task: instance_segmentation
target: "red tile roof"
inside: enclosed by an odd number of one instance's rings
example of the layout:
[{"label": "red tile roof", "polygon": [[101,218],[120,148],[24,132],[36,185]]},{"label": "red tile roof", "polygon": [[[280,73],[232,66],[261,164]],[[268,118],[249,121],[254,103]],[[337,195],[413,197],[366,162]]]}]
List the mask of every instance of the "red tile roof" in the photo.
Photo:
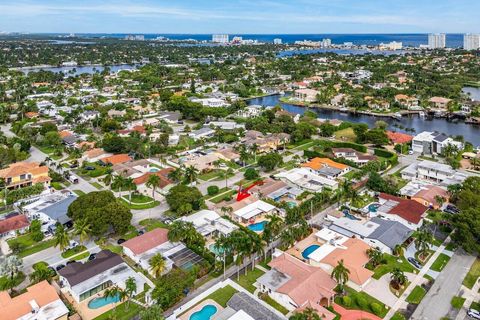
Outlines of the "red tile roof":
[{"label": "red tile roof", "polygon": [[131,239],[123,243],[122,246],[129,248],[135,255],[141,254],[154,248],[168,241],[168,229],[158,228],[151,231],[144,233],[144,234]]},{"label": "red tile roof", "polygon": [[388,139],[394,143],[395,144],[402,144],[411,142],[413,140],[413,136],[406,134],[398,132],[387,131],[386,133],[388,137]]},{"label": "red tile roof", "polygon": [[394,214],[399,216],[405,220],[412,223],[417,224],[421,221],[423,216],[428,209],[429,208],[413,200],[405,199],[395,196],[383,193],[378,197],[385,200],[391,200],[399,203],[396,206],[392,207],[388,213],[389,214]]},{"label": "red tile roof", "polygon": [[0,234],[6,233],[8,232],[17,230],[28,227],[30,223],[25,215],[18,215],[2,220],[0,220]]},{"label": "red tile roof", "polygon": [[163,188],[172,183],[172,181],[168,179],[168,174],[175,169],[171,168],[166,168],[156,172],[148,172],[134,179],[133,181],[136,185],[140,185],[146,183],[151,175],[157,175],[160,179],[160,188]]},{"label": "red tile roof", "polygon": [[114,155],[101,159],[101,161],[105,163],[109,163],[113,165],[117,164],[124,163],[131,161],[133,159],[127,154],[116,154],[118,155]]}]

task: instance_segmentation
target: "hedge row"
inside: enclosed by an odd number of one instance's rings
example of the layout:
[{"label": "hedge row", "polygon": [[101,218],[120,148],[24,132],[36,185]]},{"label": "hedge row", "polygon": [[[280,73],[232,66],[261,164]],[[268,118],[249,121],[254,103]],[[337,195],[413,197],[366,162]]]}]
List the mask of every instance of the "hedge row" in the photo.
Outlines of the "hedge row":
[{"label": "hedge row", "polygon": [[379,149],[377,148],[375,149],[374,150],[374,154],[377,156],[382,157],[387,159],[390,164],[390,165],[394,166],[394,165],[398,164],[398,158],[397,154],[383,149]]}]

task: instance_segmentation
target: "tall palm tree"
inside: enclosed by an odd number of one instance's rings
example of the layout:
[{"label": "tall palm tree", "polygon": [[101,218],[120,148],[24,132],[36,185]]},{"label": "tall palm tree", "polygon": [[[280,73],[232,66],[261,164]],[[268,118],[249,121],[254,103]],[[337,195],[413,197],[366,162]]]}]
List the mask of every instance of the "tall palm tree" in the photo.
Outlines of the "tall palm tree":
[{"label": "tall palm tree", "polygon": [[371,248],[366,251],[368,257],[369,257],[371,264],[372,262],[373,267],[375,267],[380,264],[381,261],[383,257],[383,253],[377,248]]},{"label": "tall palm tree", "polygon": [[250,146],[250,151],[253,153],[254,157],[254,161],[256,164],[257,158],[257,153],[259,148],[257,144],[256,145],[255,143]]},{"label": "tall palm tree", "polygon": [[79,236],[80,243],[83,244],[89,239],[91,231],[91,227],[90,225],[86,219],[80,219],[82,220],[77,220],[74,224],[74,231],[75,235]]},{"label": "tall palm tree", "polygon": [[430,244],[433,240],[433,236],[431,232],[427,229],[423,227],[419,229],[417,233],[417,237],[415,238],[414,243],[416,248],[419,253],[419,257],[425,257],[428,252],[430,248]]},{"label": "tall palm tree", "polygon": [[106,174],[103,178],[102,180],[107,187],[111,187],[111,185],[114,179],[113,172],[113,171],[110,167],[108,170],[107,168]]},{"label": "tall palm tree", "polygon": [[161,276],[164,271],[166,267],[166,263],[165,260],[160,253],[158,253],[153,256],[149,259],[150,270],[154,276],[155,277],[157,278]]},{"label": "tall palm tree", "polygon": [[225,187],[228,188],[228,182],[229,176],[233,175],[234,174],[234,170],[232,168],[228,168],[226,171],[225,176]]},{"label": "tall palm tree", "polygon": [[229,206],[222,206],[221,209],[220,209],[223,214],[224,212],[224,215],[229,214],[233,212],[233,208]]},{"label": "tall palm tree", "polygon": [[160,187],[161,183],[160,177],[159,176],[155,174],[151,174],[148,178],[146,185],[147,187],[152,189],[152,197],[155,201],[155,193],[156,189]]},{"label": "tall palm tree", "polygon": [[164,320],[163,311],[160,306],[161,305],[155,304],[153,305],[152,305],[146,309],[142,309],[142,311],[140,311],[140,319],[143,320]]},{"label": "tall palm tree", "polygon": [[137,289],[137,285],[135,279],[132,277],[128,277],[126,281],[125,282],[125,287],[124,291],[128,297],[127,304],[127,308],[128,308],[130,301],[134,296],[136,293]]},{"label": "tall palm tree", "polygon": [[408,279],[402,270],[398,268],[394,268],[390,273],[391,282],[392,286],[396,289],[398,289],[408,281]]},{"label": "tall palm tree", "polygon": [[172,222],[169,226],[168,239],[173,242],[177,242],[183,239],[185,230],[185,222],[180,220],[177,220]]},{"label": "tall palm tree", "polygon": [[335,279],[339,286],[339,289],[342,293],[344,290],[344,285],[348,282],[349,278],[350,271],[349,269],[345,267],[343,259],[339,261],[338,261],[337,265],[334,267],[331,274],[331,278]]},{"label": "tall palm tree", "polygon": [[197,181],[198,173],[199,173],[198,169],[193,166],[190,166],[185,169],[185,177],[186,181],[190,184],[192,184]]},{"label": "tall palm tree", "polygon": [[70,240],[69,234],[63,225],[59,223],[57,223],[55,232],[54,237],[54,246],[57,247],[57,245],[62,252],[65,248],[69,246]]},{"label": "tall palm tree", "polygon": [[130,177],[125,179],[125,187],[128,189],[129,193],[129,201],[131,204],[131,199],[133,191],[135,190],[136,186],[134,182],[133,178]]},{"label": "tall palm tree", "polygon": [[121,193],[121,192],[125,186],[125,178],[121,175],[116,175],[113,180],[112,184],[111,185],[113,189],[117,189],[118,191],[118,197],[120,197]]},{"label": "tall palm tree", "polygon": [[181,181],[183,176],[183,172],[181,168],[177,168],[168,173],[168,178],[174,182],[178,183],[179,182]]},{"label": "tall palm tree", "polygon": [[222,254],[223,254],[223,270],[224,278],[225,280],[226,264],[226,255],[230,253],[231,249],[231,242],[229,237],[224,235],[225,234],[220,234],[220,235],[216,240],[214,245],[216,249],[216,251]]}]

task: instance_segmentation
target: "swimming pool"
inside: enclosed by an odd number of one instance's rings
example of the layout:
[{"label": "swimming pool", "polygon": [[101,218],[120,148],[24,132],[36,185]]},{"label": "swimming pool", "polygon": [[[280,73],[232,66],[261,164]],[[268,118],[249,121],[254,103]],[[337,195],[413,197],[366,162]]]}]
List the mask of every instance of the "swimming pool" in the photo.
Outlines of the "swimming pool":
[{"label": "swimming pool", "polygon": [[156,172],[160,171],[159,170],[158,168],[153,168],[155,167],[152,168],[151,167],[149,171],[153,173]]},{"label": "swimming pool", "polygon": [[380,206],[380,204],[378,203],[373,203],[369,205],[368,204],[368,208],[369,212],[375,213]]},{"label": "swimming pool", "polygon": [[309,255],[314,252],[314,251],[320,247],[319,245],[311,245],[302,251],[302,255],[304,259],[309,259]]},{"label": "swimming pool", "polygon": [[100,308],[109,304],[116,303],[120,301],[120,299],[119,295],[115,295],[117,296],[109,297],[103,297],[95,298],[89,301],[88,306],[89,309],[96,309]]},{"label": "swimming pool", "polygon": [[360,219],[351,214],[347,211],[345,211],[343,212],[345,217],[352,220],[360,220]]},{"label": "swimming pool", "polygon": [[253,231],[257,232],[261,232],[264,231],[265,227],[265,226],[267,223],[267,221],[262,221],[260,222],[248,225],[248,228]]},{"label": "swimming pool", "polygon": [[213,305],[207,304],[209,305],[206,305],[200,310],[194,313],[190,316],[189,320],[210,320],[213,315],[217,312],[217,307],[216,307]]},{"label": "swimming pool", "polygon": [[290,208],[294,208],[298,205],[294,202],[292,201],[288,201],[290,202],[287,202],[288,207]]},{"label": "swimming pool", "polygon": [[213,243],[209,246],[209,250],[216,255],[223,255],[223,248],[217,248],[215,244]]}]

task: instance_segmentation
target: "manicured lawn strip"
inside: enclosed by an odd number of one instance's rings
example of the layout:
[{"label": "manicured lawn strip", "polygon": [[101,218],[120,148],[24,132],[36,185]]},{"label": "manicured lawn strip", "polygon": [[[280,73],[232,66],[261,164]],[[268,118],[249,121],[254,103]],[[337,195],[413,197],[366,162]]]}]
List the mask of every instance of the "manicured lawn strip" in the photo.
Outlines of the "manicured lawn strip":
[{"label": "manicured lawn strip", "polygon": [[97,189],[102,189],[104,188],[100,183],[96,182],[91,182],[90,184],[96,188]]},{"label": "manicured lawn strip", "polygon": [[145,227],[147,231],[150,231],[159,228],[168,228],[168,225],[159,220],[153,219],[146,219],[141,221],[140,220],[139,224]]},{"label": "manicured lawn strip", "polygon": [[200,175],[198,177],[199,179],[204,181],[208,181],[212,179],[217,178],[219,177],[220,171],[219,169],[215,169],[211,171]]},{"label": "manicured lawn strip", "polygon": [[[148,196],[139,194],[132,194],[131,199],[132,204],[143,204],[152,202],[154,199]],[[128,201],[130,201],[130,199],[129,195],[124,195],[123,198]]]},{"label": "manicured lawn strip", "polygon": [[480,302],[472,302],[472,303],[469,308],[474,309],[478,311],[480,311]]},{"label": "manicured lawn strip", "polygon": [[466,299],[461,297],[455,296],[454,296],[451,301],[451,304],[453,308],[457,309],[461,309]]},{"label": "manicured lawn strip", "polygon": [[396,312],[392,317],[390,320],[405,320],[407,319],[403,316],[404,315],[398,312]]},{"label": "manicured lawn strip", "polygon": [[465,278],[464,277],[463,283],[467,288],[472,289],[477,280],[480,276],[480,259],[477,258],[471,267],[468,273]]},{"label": "manicured lawn strip", "polygon": [[81,245],[80,245],[74,248],[70,249],[69,249],[63,252],[61,255],[64,258],[68,258],[86,250],[88,249],[85,246]]},{"label": "manicured lawn strip", "polygon": [[122,199],[122,200],[129,209],[138,210],[143,210],[152,208],[156,207],[161,204],[160,203],[159,201],[155,201],[147,204],[132,204],[128,203],[128,201],[123,198]]},{"label": "manicured lawn strip", "polygon": [[49,240],[43,241],[36,244],[32,246],[30,246],[24,249],[19,253],[17,255],[22,258],[44,250],[54,245],[54,241],[55,240],[51,239]]},{"label": "manicured lawn strip", "polygon": [[81,196],[85,194],[86,193],[81,190],[72,190],[77,196]]},{"label": "manicured lawn strip", "polygon": [[112,252],[117,254],[121,254],[123,251],[123,247],[118,245],[119,246],[115,245],[107,245],[109,246],[105,246],[104,249],[109,250]]},{"label": "manicured lawn strip", "polygon": [[90,253],[87,251],[85,252],[84,252],[75,256],[74,256],[69,260],[73,260],[77,261],[82,260],[88,257],[89,257]]},{"label": "manicured lawn strip", "polygon": [[31,237],[30,233],[28,233],[14,238],[7,240],[7,242],[10,246],[13,243],[19,243],[24,247],[29,247],[36,244],[36,243]]},{"label": "manicured lawn strip", "polygon": [[51,182],[50,186],[51,185],[55,190],[60,190],[64,189],[64,188],[61,183],[57,182]]},{"label": "manicured lawn strip", "polygon": [[425,295],[426,295],[426,291],[422,287],[417,285],[412,291],[406,299],[406,300],[408,303],[419,304]]},{"label": "manicured lawn strip", "polygon": [[[364,292],[358,292],[353,289],[349,287],[345,287],[345,291],[347,296],[351,298],[351,306],[346,306],[343,304],[342,297],[338,296],[335,299],[335,303],[340,305],[347,309],[351,309],[360,310],[366,311],[373,314],[373,310],[370,307],[372,303],[376,303],[382,307],[382,311],[378,316],[382,318],[387,314],[388,310],[385,305],[385,304]],[[362,297],[366,302],[365,306],[358,305],[357,300]]]},{"label": "manicured lawn strip", "polygon": [[262,295],[261,299],[274,308],[280,312],[285,315],[289,312],[288,309],[287,309],[274,300],[269,296],[265,294],[266,295]]},{"label": "manicured lawn strip", "polygon": [[114,318],[117,320],[129,320],[133,318],[139,314],[139,313],[143,308],[137,304],[133,302],[129,302],[128,308],[126,303],[124,302],[116,307],[114,312],[114,310],[113,309],[108,311],[97,317],[93,320],[108,320]]},{"label": "manicured lawn strip", "polygon": [[232,287],[228,285],[223,288],[217,290],[205,298],[204,300],[211,299],[218,303],[220,305],[225,308],[227,305],[227,303],[234,294],[238,292],[237,290]]},{"label": "manicured lawn strip", "polygon": [[[398,268],[404,272],[417,273],[416,269],[407,261],[405,257],[396,257],[388,254],[384,254],[383,257],[382,264],[375,268],[373,278],[378,280],[384,275],[390,273],[394,268]],[[400,259],[400,262],[396,261]]]},{"label": "manicured lawn strip", "polygon": [[441,253],[437,258],[432,265],[430,269],[438,272],[442,271],[450,259],[450,257],[443,253]]},{"label": "manicured lawn strip", "polygon": [[[99,164],[95,163],[85,163],[83,167],[78,170],[80,175],[85,176],[92,177],[90,178],[95,178],[106,174],[108,169],[110,169],[106,166],[100,166]],[[96,168],[93,170],[86,170],[85,167],[88,167],[86,166]]]},{"label": "manicured lawn strip", "polygon": [[230,197],[238,191],[235,190],[230,190],[230,191],[223,194],[209,199],[209,201],[210,201],[216,204],[221,202],[222,201],[227,197]]},{"label": "manicured lawn strip", "polygon": [[253,294],[256,289],[257,288],[253,285],[256,281],[256,279],[264,274],[264,272],[259,269],[255,268],[253,271],[249,271],[246,275],[241,275],[238,282],[237,280],[236,282]]}]

